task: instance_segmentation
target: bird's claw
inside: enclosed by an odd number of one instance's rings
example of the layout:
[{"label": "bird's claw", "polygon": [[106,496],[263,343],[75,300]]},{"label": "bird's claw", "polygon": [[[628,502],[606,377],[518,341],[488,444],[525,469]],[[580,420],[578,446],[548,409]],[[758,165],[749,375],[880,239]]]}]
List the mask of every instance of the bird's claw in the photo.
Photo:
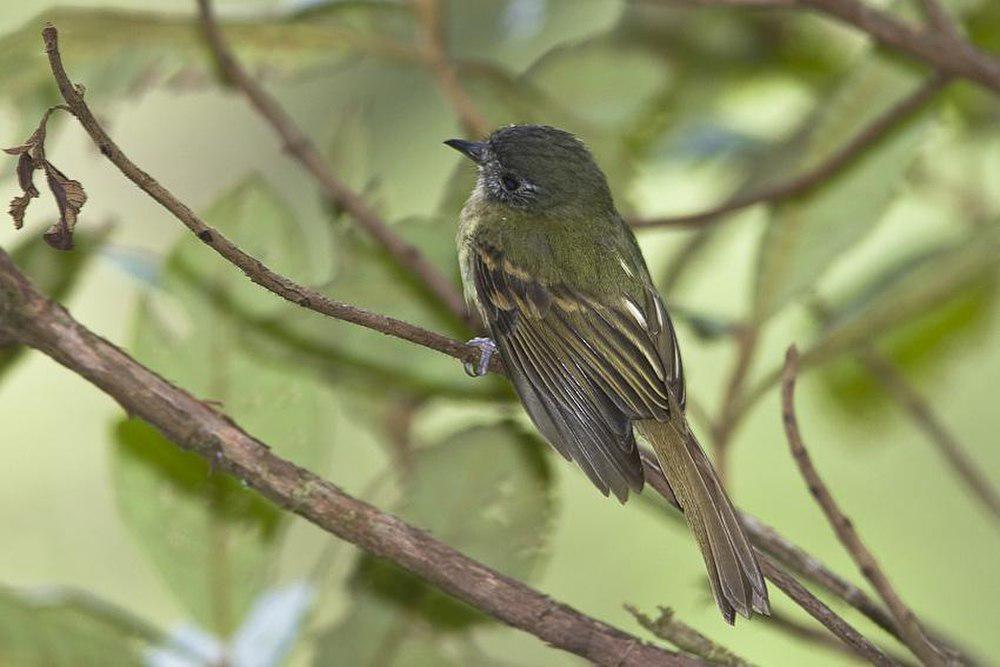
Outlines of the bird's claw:
[{"label": "bird's claw", "polygon": [[467,374],[472,377],[480,377],[485,375],[489,368],[492,357],[496,350],[496,345],[494,341],[487,337],[478,337],[467,341],[467,345],[479,348],[480,352],[480,358],[474,363],[467,361],[463,363],[464,368]]}]

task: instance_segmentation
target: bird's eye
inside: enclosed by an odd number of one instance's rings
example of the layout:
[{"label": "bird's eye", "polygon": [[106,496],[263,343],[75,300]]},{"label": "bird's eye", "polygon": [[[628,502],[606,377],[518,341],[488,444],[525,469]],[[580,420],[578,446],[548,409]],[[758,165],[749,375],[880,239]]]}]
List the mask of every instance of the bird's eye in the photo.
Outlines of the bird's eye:
[{"label": "bird's eye", "polygon": [[510,173],[506,173],[501,176],[501,183],[505,190],[509,192],[513,192],[517,190],[521,187],[521,182],[516,176]]}]

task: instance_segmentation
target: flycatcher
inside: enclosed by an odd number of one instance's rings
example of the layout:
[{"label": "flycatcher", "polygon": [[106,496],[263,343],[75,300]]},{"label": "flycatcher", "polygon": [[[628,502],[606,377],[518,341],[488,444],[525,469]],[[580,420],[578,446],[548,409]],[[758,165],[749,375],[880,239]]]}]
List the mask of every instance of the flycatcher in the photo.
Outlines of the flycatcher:
[{"label": "flycatcher", "polygon": [[735,612],[749,618],[753,611],[769,614],[767,591],[758,563],[731,502],[684,418],[685,382],[674,328],[632,232],[617,212],[605,176],[584,144],[572,134],[546,125],[513,125],[496,130],[485,142],[445,141],[478,165],[478,181],[462,212],[458,242],[461,268],[467,299],[480,313],[491,337],[469,341],[483,350],[479,364],[467,370],[477,375],[485,373],[491,354],[497,350],[524,406],[539,431],[565,458],[575,461],[605,496],[612,492],[622,502],[643,488],[644,474],[633,430],[649,441],[703,554],[714,595],[726,622],[733,623]]}]

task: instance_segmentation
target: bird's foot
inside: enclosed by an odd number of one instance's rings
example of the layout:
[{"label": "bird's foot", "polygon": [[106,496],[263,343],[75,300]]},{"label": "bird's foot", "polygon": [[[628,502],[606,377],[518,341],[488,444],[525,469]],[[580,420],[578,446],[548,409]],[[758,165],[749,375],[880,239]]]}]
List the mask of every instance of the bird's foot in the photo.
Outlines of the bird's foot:
[{"label": "bird's foot", "polygon": [[464,362],[464,368],[467,374],[472,377],[480,377],[486,374],[490,365],[491,359],[497,348],[495,342],[491,339],[487,337],[478,337],[467,341],[467,345],[473,346],[479,348],[480,352],[480,359],[474,364],[468,361]]}]

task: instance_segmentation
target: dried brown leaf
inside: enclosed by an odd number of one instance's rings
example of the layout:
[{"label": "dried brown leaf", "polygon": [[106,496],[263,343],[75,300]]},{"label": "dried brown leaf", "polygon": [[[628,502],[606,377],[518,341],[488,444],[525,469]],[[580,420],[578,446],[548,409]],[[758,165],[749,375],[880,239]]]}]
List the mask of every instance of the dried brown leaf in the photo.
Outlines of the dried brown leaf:
[{"label": "dried brown leaf", "polygon": [[10,155],[22,155],[29,152],[33,146],[31,143],[25,143],[18,146],[0,149],[4,152]]},{"label": "dried brown leaf", "polygon": [[31,199],[38,196],[39,192],[33,183],[33,173],[44,156],[45,126],[51,110],[44,115],[39,126],[23,144],[16,146],[2,149],[5,153],[18,156],[16,171],[19,185],[22,190],[22,195],[14,197],[10,202],[9,211],[14,223],[15,229],[22,228],[26,211]]},{"label": "dried brown leaf", "polygon": [[20,153],[18,160],[16,169],[19,185],[25,194],[31,197],[38,196],[39,192],[35,187],[33,183],[33,173],[35,169],[35,162],[29,153]]},{"label": "dried brown leaf", "polygon": [[73,249],[73,242],[72,233],[61,218],[60,222],[54,224],[49,227],[43,235],[45,242],[51,247],[58,250],[68,251]]},{"label": "dried brown leaf", "polygon": [[73,245],[72,234],[75,227],[79,212],[86,201],[86,194],[80,182],[70,179],[57,168],[46,160],[44,166],[49,187],[55,198],[59,209],[60,219],[58,223],[51,226],[44,234],[44,238],[49,245],[56,249],[63,250],[72,249]]},{"label": "dried brown leaf", "polygon": [[33,195],[23,194],[23,195],[14,197],[10,202],[9,213],[13,219],[15,229],[19,229],[23,226],[23,222],[26,209]]}]

